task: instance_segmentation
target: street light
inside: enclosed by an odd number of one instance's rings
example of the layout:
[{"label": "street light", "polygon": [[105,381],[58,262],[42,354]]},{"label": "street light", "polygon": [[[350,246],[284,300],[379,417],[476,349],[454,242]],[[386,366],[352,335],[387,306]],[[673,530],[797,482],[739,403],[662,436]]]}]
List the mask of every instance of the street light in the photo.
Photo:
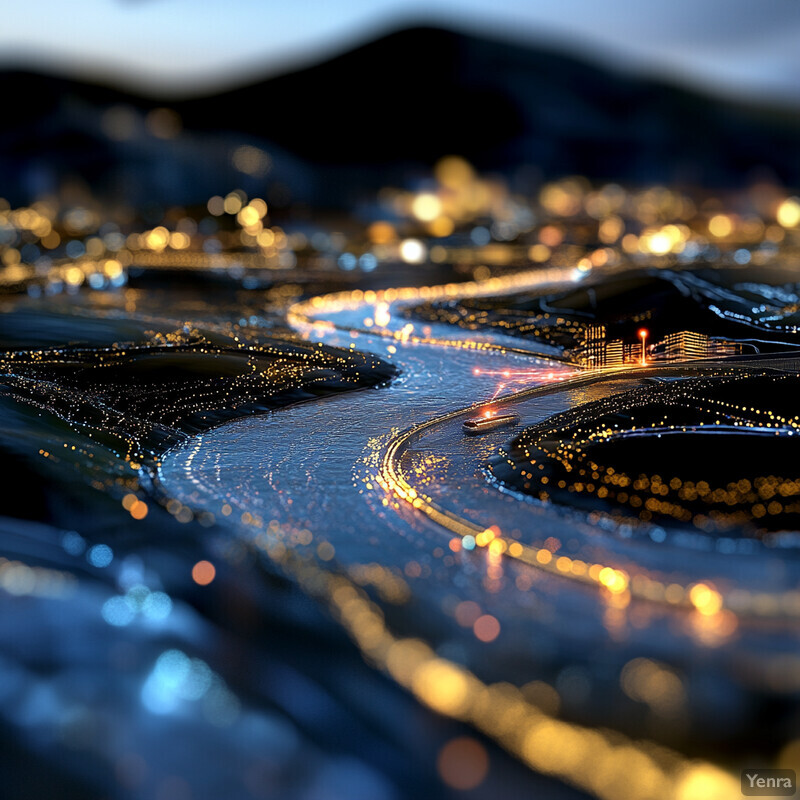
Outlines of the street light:
[{"label": "street light", "polygon": [[646,365],[646,352],[645,347],[646,341],[649,335],[649,330],[642,328],[638,330],[638,335],[642,342],[641,359],[641,365],[644,366]]}]

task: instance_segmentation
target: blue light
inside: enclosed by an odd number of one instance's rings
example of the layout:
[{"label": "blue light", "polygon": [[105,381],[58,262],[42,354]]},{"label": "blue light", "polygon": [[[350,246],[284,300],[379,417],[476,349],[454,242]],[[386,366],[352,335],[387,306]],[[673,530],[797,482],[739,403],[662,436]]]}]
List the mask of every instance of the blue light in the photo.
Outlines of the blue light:
[{"label": "blue light", "polygon": [[375,255],[371,253],[364,253],[359,260],[359,264],[361,269],[366,272],[372,272],[377,266],[377,259]]},{"label": "blue light", "polygon": [[172,607],[172,602],[169,596],[165,592],[158,591],[149,594],[144,601],[142,609],[143,614],[149,619],[159,621],[165,619],[171,613]]},{"label": "blue light", "polygon": [[484,246],[488,244],[492,238],[489,230],[481,225],[473,229],[470,234],[470,237],[475,245],[480,246]]},{"label": "blue light", "polygon": [[135,611],[125,597],[116,596],[109,599],[103,604],[101,612],[104,620],[109,624],[116,627],[122,627],[126,626],[132,622],[135,616]]},{"label": "blue light", "polygon": [[78,556],[84,552],[87,544],[81,535],[74,531],[68,531],[62,537],[62,547],[69,555]]},{"label": "blue light", "polygon": [[355,255],[346,251],[340,255],[338,259],[338,264],[341,269],[348,271],[354,270],[357,265],[357,259]]},{"label": "blue light", "polygon": [[87,559],[91,565],[100,568],[105,568],[113,561],[113,551],[108,545],[102,544],[91,546],[87,554]]}]

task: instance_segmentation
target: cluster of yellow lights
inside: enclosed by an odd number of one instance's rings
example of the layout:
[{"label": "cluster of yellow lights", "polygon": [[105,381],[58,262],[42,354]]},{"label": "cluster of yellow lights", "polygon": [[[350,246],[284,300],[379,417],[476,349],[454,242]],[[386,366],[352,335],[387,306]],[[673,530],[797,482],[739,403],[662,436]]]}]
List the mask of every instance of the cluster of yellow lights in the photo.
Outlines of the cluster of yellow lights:
[{"label": "cluster of yellow lights", "polygon": [[[690,240],[699,244],[756,245],[762,241],[781,242],[785,231],[800,225],[800,201],[796,198],[772,199],[769,205],[757,201],[758,212],[745,216],[700,208],[689,196],[658,186],[636,192],[610,183],[595,189],[585,178],[573,177],[546,184],[535,199],[549,220],[538,229],[538,243],[527,246],[526,255],[532,262],[541,263],[584,249],[568,245],[566,241],[575,235],[575,224],[584,224],[587,219],[597,225],[597,237],[604,246],[571,259],[580,266],[585,259],[586,268],[617,265],[624,256],[663,256],[680,254]],[[434,168],[435,185],[416,193],[385,189],[379,198],[393,213],[417,225],[416,230],[435,240],[448,237],[457,228],[488,217],[509,242],[522,234],[528,238],[536,232],[530,213],[531,199],[513,195],[501,181],[480,178],[468,163],[457,157],[447,157]],[[433,261],[468,261],[477,257],[487,263],[508,264],[515,256],[514,246],[503,243],[477,243],[471,248],[446,248],[436,244],[429,249],[418,239],[401,237],[415,230],[412,224],[378,220],[367,228],[368,238],[381,257],[398,257],[410,263],[419,263],[426,255]],[[769,253],[754,252],[755,260],[769,258]],[[712,201],[710,209],[719,205]]]},{"label": "cluster of yellow lights", "polygon": [[[418,193],[387,188],[380,192],[377,201],[391,213],[362,230],[330,234],[350,256],[369,253],[379,263],[399,260],[412,264],[451,262],[471,266],[476,279],[486,279],[492,266],[503,267],[526,259],[533,263],[587,271],[647,260],[655,266],[669,266],[690,242],[701,247],[711,243],[725,250],[749,247],[749,264],[764,264],[775,258],[775,249],[758,245],[786,242],[795,247],[800,220],[800,201],[771,186],[767,202],[756,192],[751,197],[752,213],[745,215],[724,211],[716,198],[699,204],[684,194],[659,186],[633,191],[611,183],[594,188],[585,178],[573,177],[545,184],[536,197],[515,195],[501,179],[480,177],[465,160],[451,155],[434,167],[431,183]],[[0,197],[0,234],[5,227],[17,233],[11,240],[0,236],[0,284],[25,282],[53,270],[55,281],[63,280],[55,273],[79,260],[115,259],[125,268],[134,261],[149,268],[205,269],[232,266],[260,269],[292,269],[298,253],[310,245],[302,233],[289,234],[269,223],[267,203],[259,197],[251,198],[241,189],[214,196],[206,202],[209,215],[232,217],[238,227],[202,234],[196,221],[179,208],[168,209],[161,224],[142,232],[100,234],[104,218],[95,201],[64,208],[48,200],[14,210]],[[232,152],[232,164],[245,175],[262,176],[270,169],[270,156],[255,146],[241,145]],[[180,121],[170,109],[156,109],[146,120],[153,135],[171,137],[180,131]],[[109,126],[131,133],[130,111],[112,110]],[[24,263],[25,244],[34,244],[51,259]],[[454,245],[450,235],[474,227],[472,244]],[[75,244],[84,255],[64,257],[61,248]],[[320,260],[328,270],[336,265],[329,253]],[[210,235],[216,240],[209,254],[202,249]]]},{"label": "cluster of yellow lights", "polygon": [[[629,411],[627,395],[618,395],[602,400],[595,408],[598,421],[586,420],[566,421],[553,430],[540,426],[527,430],[520,438],[519,447],[526,464],[518,467],[515,459],[507,455],[506,463],[526,479],[526,489],[532,480],[541,486],[540,499],[547,500],[549,484],[553,479],[545,474],[537,478],[531,470],[544,471],[548,459],[573,477],[569,481],[562,479],[557,482],[558,488],[577,493],[596,494],[600,499],[613,498],[619,503],[629,505],[647,522],[658,512],[685,522],[692,522],[699,528],[749,523],[764,516],[800,512],[800,483],[771,475],[735,481],[724,487],[713,488],[705,480],[693,481],[643,474],[633,477],[611,467],[603,467],[584,458],[584,447],[599,442],[606,442],[635,433],[685,432],[692,430],[736,429],[774,432],[775,435],[797,433],[800,429],[800,417],[788,418],[769,409],[750,408],[699,394],[710,385],[697,378],[687,390],[680,384],[668,384],[643,390],[641,414],[635,409],[627,428],[609,427],[602,419],[604,415],[619,410]],[[670,424],[666,415],[656,418],[647,409],[649,404],[660,400],[679,409],[692,408],[696,402],[697,419],[692,425]],[[687,503],[705,503],[703,512],[692,513]],[[788,376],[772,376],[777,388]],[[643,423],[637,421],[643,414],[649,414]]]},{"label": "cluster of yellow lights", "polygon": [[[243,190],[235,190],[224,197],[214,196],[208,202],[208,212],[215,216],[228,214],[234,218],[237,226],[233,231],[219,230],[213,235],[218,239],[221,252],[204,253],[203,246],[209,236],[198,233],[198,223],[181,209],[172,209],[164,216],[170,220],[147,230],[121,235],[118,225],[110,235],[102,233],[103,216],[99,212],[80,206],[60,210],[56,203],[42,201],[27,207],[13,209],[0,197],[0,285],[14,285],[45,280],[48,284],[76,288],[88,282],[94,289],[108,285],[94,279],[94,275],[116,281],[130,265],[194,270],[234,266],[257,269],[291,268],[295,258],[285,258],[288,251],[302,248],[307,244],[302,233],[290,237],[278,226],[267,226],[268,207],[263,199],[256,197],[249,200]],[[31,264],[22,259],[26,243],[35,247],[34,252],[48,257]],[[11,240],[2,233],[11,230]]]},{"label": "cluster of yellow lights", "polygon": [[572,274],[570,269],[538,269],[517,272],[511,275],[494,277],[483,280],[431,286],[394,288],[383,290],[354,290],[316,296],[294,304],[288,309],[287,320],[297,329],[308,334],[334,329],[336,325],[328,317],[347,311],[370,309],[371,313],[365,318],[370,324],[366,326],[371,333],[416,344],[430,344],[468,349],[492,349],[508,352],[511,348],[486,343],[459,339],[446,340],[413,334],[413,324],[408,323],[398,330],[387,328],[392,320],[391,307],[395,302],[414,303],[468,297],[476,297],[518,291],[545,283],[556,285],[569,282]]}]

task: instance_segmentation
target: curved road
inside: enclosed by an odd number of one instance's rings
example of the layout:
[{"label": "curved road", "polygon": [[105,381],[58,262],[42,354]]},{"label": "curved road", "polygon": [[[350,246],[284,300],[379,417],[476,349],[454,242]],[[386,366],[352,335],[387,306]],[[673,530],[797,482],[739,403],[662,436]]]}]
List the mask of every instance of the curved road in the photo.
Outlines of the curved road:
[{"label": "curved road", "polygon": [[[427,299],[538,288],[566,275],[527,273],[510,281],[374,293],[359,292],[316,298],[291,310],[288,318],[300,333],[329,344],[371,351],[398,364],[402,376],[384,389],[347,393],[222,425],[168,452],[157,476],[165,492],[194,508],[209,511],[243,540],[266,536],[318,557],[329,568],[351,574],[377,566],[408,584],[408,600],[402,608],[381,604],[387,620],[406,635],[422,637],[441,657],[467,664],[487,681],[507,680],[520,685],[543,679],[560,688],[566,713],[613,720],[626,717],[618,684],[619,669],[633,657],[647,654],[685,673],[687,685],[710,678],[737,693],[742,666],[756,666],[753,654],[767,652],[775,643],[774,633],[741,623],[734,615],[710,619],[693,610],[687,587],[712,575],[721,589],[745,577],[744,564],[754,561],[750,543],[734,554],[726,575],[715,575],[720,553],[697,544],[664,548],[661,533],[643,536],[590,526],[583,517],[527,503],[498,490],[483,478],[482,463],[516,431],[505,427],[474,439],[461,435],[462,417],[476,405],[513,405],[524,426],[575,405],[627,388],[650,377],[650,370],[576,377],[568,367],[526,350],[520,342],[433,325],[411,324],[397,313],[401,304]],[[774,564],[763,559],[747,572],[747,595],[723,595],[747,610],[753,605],[778,617],[797,615],[796,604],[771,602],[769,593],[793,576],[774,574]],[[716,716],[716,698],[702,695],[693,700],[692,714],[708,718],[707,726],[722,736],[731,719]],[[489,639],[461,617],[467,606],[496,624]],[[555,539],[560,545],[557,558],[551,555]]]}]

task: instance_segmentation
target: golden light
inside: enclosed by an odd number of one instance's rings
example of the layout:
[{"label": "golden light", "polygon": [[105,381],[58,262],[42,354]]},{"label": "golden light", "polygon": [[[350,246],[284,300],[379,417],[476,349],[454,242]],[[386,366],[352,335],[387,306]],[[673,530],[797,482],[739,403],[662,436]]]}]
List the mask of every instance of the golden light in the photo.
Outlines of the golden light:
[{"label": "golden light", "polygon": [[671,250],[673,243],[668,234],[663,231],[659,231],[648,237],[647,242],[648,249],[654,254],[659,255],[663,255],[667,253]]},{"label": "golden light", "polygon": [[466,185],[474,180],[475,174],[470,164],[462,158],[455,156],[448,156],[439,160],[434,169],[434,173],[436,178],[442,185],[452,189],[457,189]]},{"label": "golden light", "polygon": [[708,222],[708,228],[710,233],[717,238],[724,238],[730,235],[733,230],[733,224],[731,218],[724,214],[717,214]]},{"label": "golden light", "polygon": [[441,216],[431,222],[428,227],[432,236],[439,238],[447,237],[453,233],[454,227],[453,221],[449,217]]},{"label": "golden light", "polygon": [[180,231],[177,231],[170,234],[169,239],[169,245],[172,249],[181,250],[186,249],[190,246],[191,240],[187,234]]},{"label": "golden light", "polygon": [[790,228],[797,227],[800,223],[800,199],[796,197],[791,197],[783,201],[778,208],[776,216],[778,223],[785,228]]},{"label": "golden light", "polygon": [[378,327],[387,327],[391,320],[390,308],[388,303],[382,302],[375,305],[374,322]]},{"label": "golden light", "polygon": [[237,217],[238,222],[244,227],[252,226],[259,222],[261,216],[256,208],[252,205],[245,206],[238,212]]},{"label": "golden light", "polygon": [[624,235],[621,241],[622,249],[627,253],[635,253],[639,251],[639,237],[635,234],[629,233]]},{"label": "golden light", "polygon": [[393,241],[396,237],[395,229],[389,222],[383,221],[378,221],[371,224],[367,230],[367,234],[371,241],[376,244],[387,244]]},{"label": "golden light", "polygon": [[541,263],[550,258],[551,252],[550,248],[547,245],[539,243],[530,247],[528,253],[529,258],[534,262]]},{"label": "golden light", "polygon": [[431,222],[437,218],[441,213],[442,207],[440,199],[435,195],[431,193],[424,193],[419,195],[413,200],[411,208],[413,215],[419,220],[423,222]]},{"label": "golden light", "polygon": [[263,199],[259,198],[254,198],[249,203],[250,207],[254,208],[258,214],[259,218],[262,219],[265,217],[268,211],[268,205]]},{"label": "golden light", "polygon": [[619,239],[623,235],[625,228],[623,220],[617,216],[609,216],[600,223],[598,231],[598,236],[601,242],[605,244],[611,244]]},{"label": "golden light", "polygon": [[122,265],[114,258],[110,258],[103,265],[103,271],[110,278],[118,278],[122,273]]},{"label": "golden light", "polygon": [[225,212],[224,203],[224,199],[218,195],[210,197],[207,203],[207,208],[210,214],[214,216],[220,216]]},{"label": "golden light", "polygon": [[242,207],[242,198],[235,192],[231,192],[225,197],[223,205],[224,212],[233,215],[237,214]]},{"label": "golden light", "polygon": [[740,794],[740,784],[738,779],[711,765],[705,764],[689,764],[677,779],[674,795],[676,800],[729,800]]},{"label": "golden light", "polygon": [[72,286],[79,286],[83,281],[85,276],[82,270],[78,267],[70,267],[65,274],[65,281]]},{"label": "golden light", "polygon": [[566,217],[575,215],[581,210],[583,199],[583,190],[581,185],[578,181],[571,179],[545,185],[540,192],[539,200],[541,205],[552,214]]},{"label": "golden light", "polygon": [[698,583],[690,589],[689,599],[698,611],[705,616],[710,616],[719,612],[722,607],[722,597],[718,592],[706,584],[702,583]]},{"label": "golden light", "polygon": [[47,249],[54,249],[58,247],[61,242],[61,238],[59,234],[55,231],[51,231],[41,239],[41,245]]},{"label": "golden light", "polygon": [[270,229],[266,229],[261,231],[257,234],[257,241],[260,246],[265,248],[270,247],[275,243],[275,236],[274,232]]},{"label": "golden light", "polygon": [[412,690],[419,699],[438,712],[460,717],[469,706],[471,683],[469,674],[462,668],[443,659],[434,659],[423,664],[414,672],[412,680]]},{"label": "golden light", "polygon": [[146,248],[159,252],[165,249],[169,240],[169,232],[163,226],[159,226],[145,234],[144,243]]}]

